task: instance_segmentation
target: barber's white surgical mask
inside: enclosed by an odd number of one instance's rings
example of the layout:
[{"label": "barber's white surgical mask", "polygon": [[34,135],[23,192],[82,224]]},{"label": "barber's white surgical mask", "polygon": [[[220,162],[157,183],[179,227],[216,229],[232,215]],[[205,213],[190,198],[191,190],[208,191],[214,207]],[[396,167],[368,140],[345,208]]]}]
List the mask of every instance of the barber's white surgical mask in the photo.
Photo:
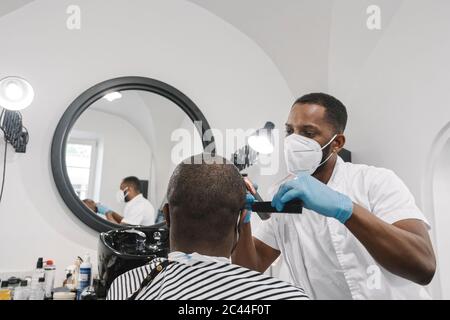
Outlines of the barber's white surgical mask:
[{"label": "barber's white surgical mask", "polygon": [[129,188],[127,187],[123,190],[121,190],[121,189],[117,191],[116,195],[116,199],[118,203],[124,203],[127,201],[125,200],[127,195],[128,195],[128,192],[125,191]]},{"label": "barber's white surgical mask", "polygon": [[296,176],[301,173],[312,174],[316,171],[316,169],[330,159],[333,153],[322,162],[320,161],[323,157],[323,149],[325,148],[336,138],[337,134],[335,134],[331,140],[325,145],[322,148],[319,143],[313,139],[296,134],[291,134],[285,138],[284,145],[285,159],[288,171]]}]

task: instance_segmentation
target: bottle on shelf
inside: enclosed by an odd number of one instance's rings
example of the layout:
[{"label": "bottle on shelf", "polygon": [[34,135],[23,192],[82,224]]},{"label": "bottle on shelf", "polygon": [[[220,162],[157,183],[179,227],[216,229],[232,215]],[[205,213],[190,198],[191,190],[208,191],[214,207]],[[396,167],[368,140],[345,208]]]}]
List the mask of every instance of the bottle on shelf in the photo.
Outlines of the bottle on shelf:
[{"label": "bottle on shelf", "polygon": [[15,300],[15,291],[20,285],[20,279],[16,277],[10,277],[8,280],[8,288],[10,289],[11,293],[11,299],[14,300]]},{"label": "bottle on shelf", "polygon": [[[43,258],[39,256],[36,266],[36,268],[33,273],[31,281],[30,290],[30,300],[37,300],[42,300],[44,296],[45,272],[43,266]],[[42,295],[42,299],[41,299],[41,295]]]},{"label": "bottle on shelf", "polygon": [[28,285],[28,281],[27,280],[23,280],[20,282],[20,286],[15,289],[14,294],[14,300],[28,300],[30,296],[30,289]]},{"label": "bottle on shelf", "polygon": [[83,261],[83,259],[82,258],[78,256],[74,264],[75,268],[73,274],[73,278],[74,290],[76,291],[78,287],[79,275],[80,271],[80,267]]},{"label": "bottle on shelf", "polygon": [[30,296],[30,300],[44,300],[45,294],[45,289],[44,287],[45,283],[45,279],[46,278],[43,277],[39,278],[38,283],[37,285],[31,288]]},{"label": "bottle on shelf", "polygon": [[69,265],[65,270],[66,279],[65,279],[63,283],[63,287],[65,287],[72,291],[75,291],[76,289],[76,283],[75,279],[76,269],[76,265]]},{"label": "bottle on shelf", "polygon": [[56,267],[54,264],[53,260],[47,260],[44,268],[45,276],[45,298],[49,300],[52,296],[52,294],[54,286]]},{"label": "bottle on shelf", "polygon": [[81,294],[85,288],[90,286],[91,285],[92,265],[90,261],[90,255],[86,254],[83,261],[80,266],[79,273],[77,292],[77,300],[79,300],[81,296]]},{"label": "bottle on shelf", "polygon": [[8,287],[8,281],[3,281],[1,282],[0,295],[0,300],[11,300],[12,298],[11,291]]}]

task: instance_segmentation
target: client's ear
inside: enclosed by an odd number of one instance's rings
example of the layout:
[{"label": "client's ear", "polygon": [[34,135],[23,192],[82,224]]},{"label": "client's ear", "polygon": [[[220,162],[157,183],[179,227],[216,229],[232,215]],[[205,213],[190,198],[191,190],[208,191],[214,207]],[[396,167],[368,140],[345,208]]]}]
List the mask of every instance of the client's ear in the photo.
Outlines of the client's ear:
[{"label": "client's ear", "polygon": [[167,226],[170,227],[170,215],[169,206],[167,202],[163,207],[163,212],[165,220]]}]

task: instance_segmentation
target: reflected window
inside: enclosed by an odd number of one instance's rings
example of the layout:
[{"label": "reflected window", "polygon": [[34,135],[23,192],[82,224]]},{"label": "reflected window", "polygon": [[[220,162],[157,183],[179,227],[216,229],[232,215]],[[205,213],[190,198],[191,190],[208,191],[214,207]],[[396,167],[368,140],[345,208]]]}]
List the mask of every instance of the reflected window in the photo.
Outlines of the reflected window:
[{"label": "reflected window", "polygon": [[75,192],[80,199],[91,198],[93,193],[95,177],[96,149],[97,144],[95,140],[78,140],[72,139],[68,141],[66,152],[66,160],[67,172]]}]

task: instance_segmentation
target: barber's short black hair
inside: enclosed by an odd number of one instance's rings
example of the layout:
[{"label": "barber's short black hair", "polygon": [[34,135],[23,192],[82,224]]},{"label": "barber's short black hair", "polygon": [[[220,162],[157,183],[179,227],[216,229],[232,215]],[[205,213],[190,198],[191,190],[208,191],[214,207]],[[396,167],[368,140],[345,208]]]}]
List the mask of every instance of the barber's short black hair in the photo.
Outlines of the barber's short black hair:
[{"label": "barber's short black hair", "polygon": [[326,114],[328,122],[334,127],[337,133],[343,133],[346,127],[348,117],[346,108],[344,104],[339,100],[332,96],[324,93],[311,93],[303,96],[297,99],[294,104],[316,104],[322,106],[326,109]]},{"label": "barber's short black hair", "polygon": [[188,158],[177,166],[172,175],[169,182],[167,195],[170,211],[170,225],[176,225],[174,237],[179,241],[187,242],[191,245],[221,245],[228,235],[235,230],[239,213],[245,206],[246,187],[243,179],[235,165],[218,156],[204,153]]},{"label": "barber's short black hair", "polygon": [[122,181],[122,183],[126,184],[132,187],[136,192],[141,193],[141,183],[139,179],[137,177],[133,176],[131,176],[124,178]]}]

